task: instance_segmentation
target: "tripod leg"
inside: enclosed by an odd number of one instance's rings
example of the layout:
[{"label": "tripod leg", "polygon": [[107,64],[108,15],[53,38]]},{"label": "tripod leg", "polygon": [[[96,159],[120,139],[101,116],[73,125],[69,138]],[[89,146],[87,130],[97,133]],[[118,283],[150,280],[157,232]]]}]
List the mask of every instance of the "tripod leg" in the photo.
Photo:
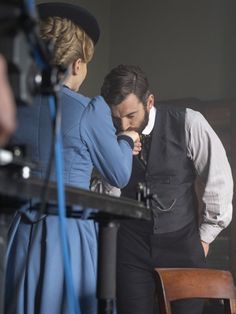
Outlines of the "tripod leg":
[{"label": "tripod leg", "polygon": [[5,286],[5,281],[6,263],[5,258],[6,254],[7,244],[7,236],[10,218],[9,220],[9,216],[2,214],[0,214],[0,314],[4,314],[4,306]]},{"label": "tripod leg", "polygon": [[113,312],[114,303],[116,298],[116,257],[117,239],[118,223],[111,221],[107,222],[101,222],[99,225],[98,261],[98,268],[97,287],[98,309],[98,314],[112,314]]}]

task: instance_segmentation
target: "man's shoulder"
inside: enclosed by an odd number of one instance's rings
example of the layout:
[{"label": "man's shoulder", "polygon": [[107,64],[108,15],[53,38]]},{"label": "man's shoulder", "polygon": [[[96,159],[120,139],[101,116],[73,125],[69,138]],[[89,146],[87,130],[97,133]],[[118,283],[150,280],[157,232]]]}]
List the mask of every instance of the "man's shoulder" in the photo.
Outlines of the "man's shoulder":
[{"label": "man's shoulder", "polygon": [[181,107],[169,104],[168,105],[166,104],[159,103],[155,106],[157,111],[157,116],[158,114],[161,119],[169,117],[175,120],[184,121],[186,116],[186,113],[188,108],[183,106]]},{"label": "man's shoulder", "polygon": [[157,102],[155,105],[155,106],[158,111],[168,112],[185,113],[188,108],[187,106],[177,106],[173,104],[173,105],[168,103],[168,104],[160,102]]}]

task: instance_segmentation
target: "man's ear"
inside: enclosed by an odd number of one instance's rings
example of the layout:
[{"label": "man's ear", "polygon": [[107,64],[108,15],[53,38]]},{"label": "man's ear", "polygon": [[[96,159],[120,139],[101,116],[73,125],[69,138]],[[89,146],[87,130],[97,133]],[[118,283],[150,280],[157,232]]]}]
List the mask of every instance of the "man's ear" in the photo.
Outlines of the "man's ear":
[{"label": "man's ear", "polygon": [[154,105],[154,101],[155,103],[154,96],[153,94],[150,94],[147,99],[147,106],[148,112]]},{"label": "man's ear", "polygon": [[72,73],[73,75],[77,75],[80,71],[81,63],[82,63],[82,59],[80,58],[77,59],[77,60],[73,62],[72,67]]}]

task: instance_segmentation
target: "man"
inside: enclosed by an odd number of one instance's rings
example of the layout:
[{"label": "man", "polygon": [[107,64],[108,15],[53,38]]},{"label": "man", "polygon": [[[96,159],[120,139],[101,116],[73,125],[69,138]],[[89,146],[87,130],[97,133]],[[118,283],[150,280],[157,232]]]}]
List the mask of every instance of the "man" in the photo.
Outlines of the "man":
[{"label": "man", "polygon": [[[158,313],[155,295],[154,267],[204,267],[209,245],[224,228],[230,223],[232,216],[232,202],[233,186],[231,170],[222,144],[213,130],[201,114],[190,109],[180,109],[161,106],[154,107],[154,95],[150,92],[147,78],[139,67],[120,65],[112,70],[106,77],[102,86],[101,93],[110,107],[118,131],[135,130],[139,132],[149,140],[148,147],[143,146],[139,157],[134,156],[132,176],[127,187],[122,190],[122,196],[136,198],[137,186],[139,182],[145,183],[150,189],[152,196],[152,218],[151,222],[139,221],[125,221],[121,223],[118,237],[117,280],[117,298],[118,314],[147,314]],[[187,301],[175,302],[173,309],[175,314],[198,314],[202,312],[202,301]],[[204,192],[202,198],[204,205],[201,219],[198,224],[198,210],[194,185],[197,175],[204,184]]]}]

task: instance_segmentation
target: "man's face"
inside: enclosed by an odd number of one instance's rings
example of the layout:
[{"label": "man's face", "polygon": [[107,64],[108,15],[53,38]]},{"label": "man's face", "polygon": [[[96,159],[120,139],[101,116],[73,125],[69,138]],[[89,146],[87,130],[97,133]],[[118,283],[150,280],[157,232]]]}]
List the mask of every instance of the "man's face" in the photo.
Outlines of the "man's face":
[{"label": "man's face", "polygon": [[126,97],[124,101],[117,105],[111,105],[112,116],[115,125],[118,131],[124,131],[133,130],[141,133],[148,123],[149,115],[150,110],[154,103],[154,95],[149,95],[146,106],[139,100],[135,94],[131,93]]}]

